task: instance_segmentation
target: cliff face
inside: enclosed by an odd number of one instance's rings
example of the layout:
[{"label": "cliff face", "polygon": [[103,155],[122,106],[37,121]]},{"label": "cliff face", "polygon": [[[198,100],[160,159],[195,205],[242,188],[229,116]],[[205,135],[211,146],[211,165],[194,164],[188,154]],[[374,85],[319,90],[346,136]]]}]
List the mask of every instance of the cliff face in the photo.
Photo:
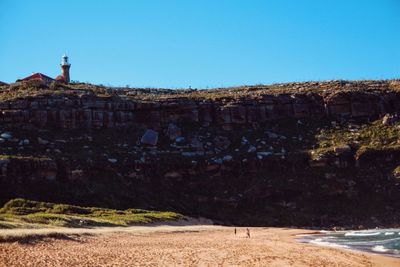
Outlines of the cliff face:
[{"label": "cliff face", "polygon": [[332,81],[232,88],[205,91],[181,90],[153,90],[94,88],[84,85],[56,88],[48,88],[42,85],[14,85],[3,89],[0,96],[1,124],[0,194],[2,202],[17,196],[49,201],[59,201],[88,205],[98,205],[122,208],[135,206],[147,208],[172,209],[191,215],[205,216],[227,223],[282,225],[297,224],[305,225],[396,224],[400,216],[398,212],[400,196],[399,181],[395,170],[399,163],[397,115],[386,117],[385,134],[378,134],[382,129],[380,120],[386,113],[395,114],[400,108],[400,81],[370,81],[356,82]]},{"label": "cliff face", "polygon": [[286,118],[310,118],[349,117],[353,118],[364,117],[372,118],[383,114],[398,111],[400,104],[400,92],[390,89],[395,86],[400,87],[400,82],[391,81],[360,83],[332,82],[331,89],[328,83],[319,83],[303,84],[307,90],[295,89],[301,85],[293,85],[294,89],[279,90],[275,89],[250,87],[245,90],[216,90],[208,92],[188,92],[186,97],[184,92],[176,95],[165,92],[150,94],[150,97],[129,97],[130,92],[121,90],[105,96],[99,96],[90,91],[83,90],[69,91],[57,90],[55,94],[38,95],[4,100],[0,102],[0,122],[25,125],[29,123],[39,127],[47,127],[52,126],[64,129],[93,129],[122,127],[138,124],[143,124],[156,129],[167,127],[169,123],[196,123],[201,126],[216,125],[228,130],[236,125],[248,125]]}]

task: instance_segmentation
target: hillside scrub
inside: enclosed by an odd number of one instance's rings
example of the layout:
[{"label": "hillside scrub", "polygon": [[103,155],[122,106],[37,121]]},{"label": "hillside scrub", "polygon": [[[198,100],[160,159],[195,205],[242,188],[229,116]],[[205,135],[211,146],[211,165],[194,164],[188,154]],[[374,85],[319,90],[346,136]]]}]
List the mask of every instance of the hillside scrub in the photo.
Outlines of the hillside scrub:
[{"label": "hillside scrub", "polygon": [[362,90],[366,92],[383,91],[391,92],[400,90],[400,80],[379,80],[349,81],[341,80],[313,82],[297,82],[265,85],[261,84],[221,88],[203,89],[184,88],[178,89],[154,88],[140,88],[116,87],[78,82],[73,82],[67,85],[54,82],[50,84],[46,84],[39,80],[35,79],[27,81],[18,81],[9,85],[0,86],[0,100],[10,100],[19,98],[57,94],[73,95],[86,94],[107,97],[122,97],[125,99],[150,101],[173,98],[177,99],[181,98],[211,100],[224,99],[237,99],[252,96],[250,97],[256,98],[266,94],[276,95],[281,94],[318,93],[322,95],[328,95],[335,92],[356,92]]},{"label": "hillside scrub", "polygon": [[151,211],[139,209],[118,210],[93,207],[83,207],[71,205],[33,201],[20,198],[11,200],[4,205],[0,210],[0,228],[19,228],[24,227],[28,228],[53,226],[70,227],[112,226],[124,226],[140,224],[145,224],[164,221],[170,221],[183,219],[183,215],[173,212]]},{"label": "hillside scrub", "polygon": [[349,146],[356,152],[355,155],[358,158],[365,153],[370,151],[393,150],[400,150],[400,122],[397,122],[392,125],[383,125],[381,120],[377,120],[369,123],[346,123],[342,125],[335,125],[337,126],[322,129],[316,137],[318,147],[314,151],[313,155],[333,152],[335,148],[345,145]]}]

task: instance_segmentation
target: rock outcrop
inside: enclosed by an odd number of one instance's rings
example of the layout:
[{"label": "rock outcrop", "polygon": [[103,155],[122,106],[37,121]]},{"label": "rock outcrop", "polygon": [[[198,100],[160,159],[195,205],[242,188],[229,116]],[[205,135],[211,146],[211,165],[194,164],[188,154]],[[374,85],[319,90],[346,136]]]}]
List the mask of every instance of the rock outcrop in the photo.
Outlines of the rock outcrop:
[{"label": "rock outcrop", "polygon": [[[0,202],[17,196],[42,200],[124,208],[133,207],[172,209],[191,215],[209,217],[225,223],[271,225],[320,225],[395,224],[400,217],[400,184],[396,167],[400,165],[400,152],[396,144],[397,114],[400,110],[400,81],[318,82],[232,88],[203,91],[186,90],[90,89],[81,85],[76,88],[39,88],[34,95],[30,90],[21,96],[11,97],[13,85],[5,88],[0,94]],[[380,147],[367,148],[362,141],[368,132],[360,130],[376,118],[383,127],[389,127],[390,141],[378,139]],[[348,130],[349,142],[327,139],[326,131],[334,131],[341,128]],[[368,211],[381,214],[372,220]]]},{"label": "rock outcrop", "polygon": [[[173,94],[165,93],[154,100],[148,98],[140,99],[127,97],[130,91],[103,97],[91,94],[86,91],[76,91],[72,94],[67,94],[60,91],[56,94],[49,94],[17,98],[0,101],[0,123],[30,124],[40,127],[54,126],[64,129],[114,128],[137,124],[143,124],[155,128],[167,127],[171,123],[195,123],[205,126],[214,124],[228,130],[237,125],[246,125],[280,119],[291,118],[323,118],[332,117],[355,118],[364,117],[371,118],[399,111],[400,103],[400,92],[390,89],[391,82],[380,82],[371,83],[346,83],[339,89],[327,92],[320,89],[329,86],[329,82],[314,86],[315,90],[309,89],[305,92],[294,89],[284,91],[280,94],[277,89],[261,90],[252,89],[254,94],[248,92],[238,96],[225,95],[216,89],[215,94],[220,97],[211,100],[207,94],[197,96],[192,93],[185,97],[183,93],[178,97]],[[338,82],[332,82],[333,88]]]}]

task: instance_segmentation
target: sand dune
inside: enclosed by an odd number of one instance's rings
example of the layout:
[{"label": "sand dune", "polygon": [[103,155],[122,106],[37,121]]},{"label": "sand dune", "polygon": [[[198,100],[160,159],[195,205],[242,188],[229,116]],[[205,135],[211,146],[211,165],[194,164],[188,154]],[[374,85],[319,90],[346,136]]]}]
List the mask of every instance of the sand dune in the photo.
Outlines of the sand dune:
[{"label": "sand dune", "polygon": [[[234,236],[234,228],[217,226],[169,226],[116,228],[88,229],[68,229],[36,230],[39,234],[44,231],[63,232],[59,239],[49,238],[42,239],[29,243],[6,242],[0,243],[0,266],[283,266],[400,266],[400,259],[393,258],[364,253],[299,243],[293,239],[294,234],[307,233],[311,231],[293,229],[271,228],[250,228],[251,238],[246,238],[245,228],[237,228],[238,233]],[[12,234],[3,229],[0,234]],[[85,233],[90,235],[81,235]]]}]

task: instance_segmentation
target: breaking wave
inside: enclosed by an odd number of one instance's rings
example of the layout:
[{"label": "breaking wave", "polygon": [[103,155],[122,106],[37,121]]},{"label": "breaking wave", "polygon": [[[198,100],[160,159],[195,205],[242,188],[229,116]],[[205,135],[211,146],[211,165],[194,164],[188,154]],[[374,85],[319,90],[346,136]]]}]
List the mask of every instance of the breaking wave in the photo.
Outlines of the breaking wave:
[{"label": "breaking wave", "polygon": [[321,231],[321,234],[311,235],[305,235],[299,236],[299,241],[319,245],[340,248],[359,250],[369,252],[388,255],[398,257],[400,257],[400,236],[400,229],[381,229],[377,230],[352,231],[343,231],[339,232]]}]

